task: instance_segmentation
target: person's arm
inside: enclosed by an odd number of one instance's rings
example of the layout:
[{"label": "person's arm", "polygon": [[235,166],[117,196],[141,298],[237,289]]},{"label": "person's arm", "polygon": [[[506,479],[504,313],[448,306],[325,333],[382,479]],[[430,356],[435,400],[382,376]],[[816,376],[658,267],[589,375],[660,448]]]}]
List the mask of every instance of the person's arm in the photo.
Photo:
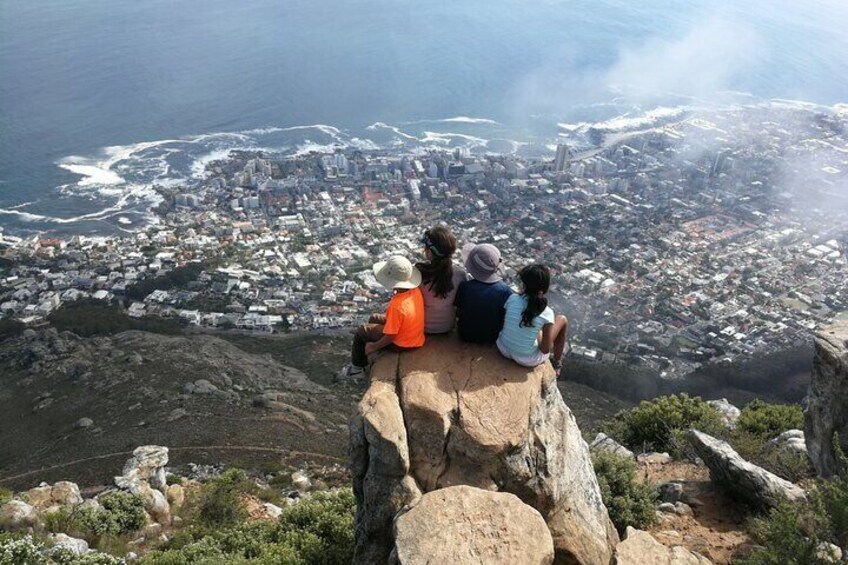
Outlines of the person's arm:
[{"label": "person's arm", "polygon": [[403,318],[394,297],[387,308],[385,322],[383,326],[383,336],[377,341],[366,344],[365,351],[366,355],[370,355],[384,348],[393,343],[394,339],[400,331],[403,322]]},{"label": "person's arm", "polygon": [[366,355],[370,355],[384,348],[393,343],[394,335],[383,334],[382,338],[379,341],[367,343],[365,347],[365,351]]}]

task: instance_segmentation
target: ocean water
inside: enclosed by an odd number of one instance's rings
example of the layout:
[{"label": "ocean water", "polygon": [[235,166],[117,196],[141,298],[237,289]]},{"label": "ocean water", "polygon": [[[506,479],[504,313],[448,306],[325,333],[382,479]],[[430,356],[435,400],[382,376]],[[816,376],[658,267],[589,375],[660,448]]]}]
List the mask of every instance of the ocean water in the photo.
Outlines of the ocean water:
[{"label": "ocean water", "polygon": [[3,0],[0,4],[0,226],[10,232],[111,233],[143,225],[156,196],[151,185],[196,183],[204,164],[234,148],[253,147],[295,152],[338,146],[376,147],[402,143],[421,147],[466,145],[478,151],[544,153],[570,123],[650,118],[679,106],[735,103],[776,98],[808,101],[827,106],[848,101],[848,2],[841,0],[788,1],[672,0],[481,0],[412,2],[405,0],[181,0]]}]

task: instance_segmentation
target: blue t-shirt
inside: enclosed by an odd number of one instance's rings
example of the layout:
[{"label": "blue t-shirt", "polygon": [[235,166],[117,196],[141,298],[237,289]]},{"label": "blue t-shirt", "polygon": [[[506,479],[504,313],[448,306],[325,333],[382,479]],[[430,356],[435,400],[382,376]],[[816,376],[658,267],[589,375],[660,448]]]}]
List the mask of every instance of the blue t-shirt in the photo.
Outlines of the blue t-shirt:
[{"label": "blue t-shirt", "polygon": [[499,344],[515,356],[528,357],[535,355],[538,350],[538,334],[544,325],[553,323],[555,319],[554,311],[547,306],[544,311],[533,319],[531,326],[521,326],[522,315],[527,306],[527,296],[513,293],[505,303],[505,314],[503,327],[498,338]]},{"label": "blue t-shirt", "polygon": [[455,300],[458,318],[457,327],[460,338],[465,342],[493,344],[496,340],[503,324],[504,314],[504,305],[513,292],[504,282],[486,283],[475,280],[463,281],[459,286]]}]

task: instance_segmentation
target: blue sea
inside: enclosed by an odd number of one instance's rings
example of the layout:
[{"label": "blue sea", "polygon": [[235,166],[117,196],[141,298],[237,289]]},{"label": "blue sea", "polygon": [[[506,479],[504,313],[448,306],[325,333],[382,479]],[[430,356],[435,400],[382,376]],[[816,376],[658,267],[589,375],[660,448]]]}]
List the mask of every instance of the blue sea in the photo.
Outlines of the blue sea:
[{"label": "blue sea", "polygon": [[143,227],[157,198],[153,184],[190,186],[202,176],[203,165],[237,147],[296,152],[337,147],[380,147],[398,145],[429,147],[467,146],[476,151],[542,153],[550,150],[567,124],[639,117],[681,106],[742,103],[776,98],[807,101],[826,106],[848,102],[848,1],[650,0],[637,2],[620,0],[240,0],[1,0],[0,5],[0,226],[10,233],[112,233]]}]

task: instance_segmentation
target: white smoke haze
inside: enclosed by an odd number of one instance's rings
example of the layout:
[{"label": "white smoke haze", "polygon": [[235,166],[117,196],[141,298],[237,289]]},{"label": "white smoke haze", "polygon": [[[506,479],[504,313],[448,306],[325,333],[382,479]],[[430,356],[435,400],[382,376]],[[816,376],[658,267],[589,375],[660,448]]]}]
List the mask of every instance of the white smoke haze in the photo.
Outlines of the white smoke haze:
[{"label": "white smoke haze", "polygon": [[730,90],[740,77],[756,68],[764,56],[764,44],[756,32],[751,28],[723,17],[714,16],[693,28],[684,36],[676,38],[653,38],[640,45],[625,47],[620,51],[617,63],[604,74],[602,81],[609,88],[623,93],[628,98],[636,101],[651,102],[658,94],[684,97],[696,100],[710,101],[723,91]]},{"label": "white smoke haze", "polygon": [[703,104],[726,99],[740,78],[756,70],[767,56],[766,45],[752,27],[722,15],[713,15],[692,26],[685,34],[675,37],[654,36],[637,43],[621,45],[615,62],[606,68],[578,69],[575,63],[576,50],[566,42],[544,64],[525,75],[515,89],[515,115],[562,114],[578,105],[596,103],[620,96],[624,102],[651,105],[673,97],[676,101]]}]

